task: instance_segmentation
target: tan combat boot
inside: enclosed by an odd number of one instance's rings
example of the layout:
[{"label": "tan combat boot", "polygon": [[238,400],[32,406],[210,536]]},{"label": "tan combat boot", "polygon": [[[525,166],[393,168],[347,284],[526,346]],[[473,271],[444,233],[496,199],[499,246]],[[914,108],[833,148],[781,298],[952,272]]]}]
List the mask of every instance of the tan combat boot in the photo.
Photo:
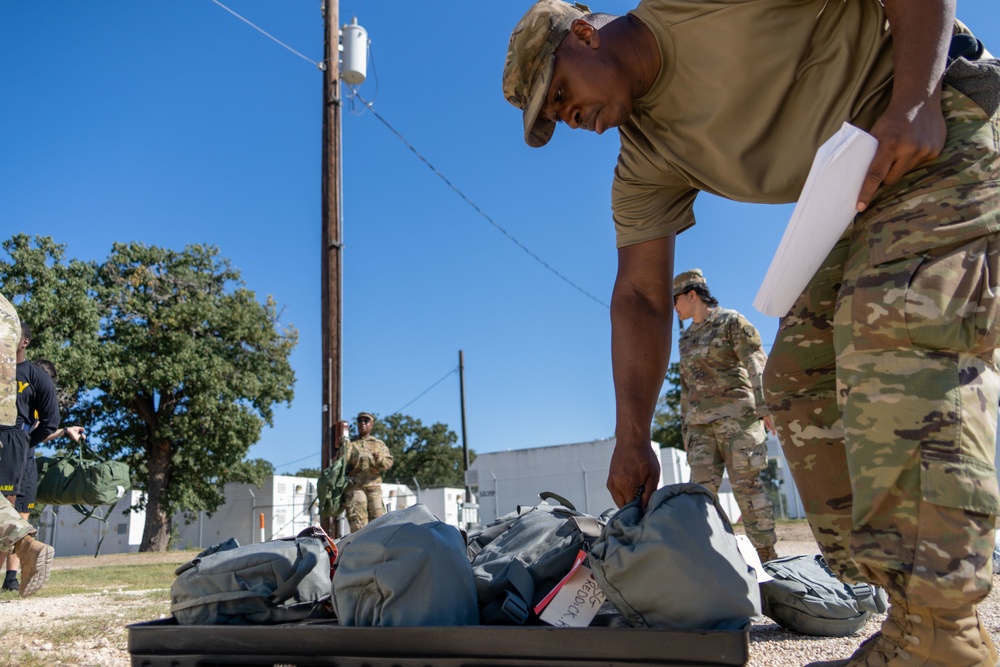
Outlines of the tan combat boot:
[{"label": "tan combat boot", "polygon": [[934,609],[893,601],[877,639],[861,649],[845,663],[845,667],[979,667],[989,663],[990,657],[989,649],[984,642],[981,628],[974,606],[956,610]]},{"label": "tan combat boot", "polygon": [[[1000,659],[995,645],[989,633],[986,629],[980,618],[979,621],[979,631],[985,648],[987,652],[989,662],[987,664],[991,667],[1000,667]],[[977,619],[978,617],[978,609],[977,611]]]},{"label": "tan combat boot", "polygon": [[771,546],[757,547],[756,551],[760,559],[762,564],[779,558],[773,545],[769,545]]},{"label": "tan combat boot", "polygon": [[20,593],[21,597],[28,597],[42,588],[48,580],[54,557],[54,548],[36,540],[31,535],[26,535],[16,542],[14,546],[14,553],[21,561],[21,574]]}]

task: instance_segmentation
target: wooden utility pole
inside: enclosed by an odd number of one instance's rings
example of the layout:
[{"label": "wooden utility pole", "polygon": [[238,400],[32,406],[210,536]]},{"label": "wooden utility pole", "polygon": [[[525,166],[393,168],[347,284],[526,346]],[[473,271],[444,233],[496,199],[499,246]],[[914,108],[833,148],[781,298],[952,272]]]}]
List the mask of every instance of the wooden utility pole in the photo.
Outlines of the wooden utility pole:
[{"label": "wooden utility pole", "polygon": [[[324,45],[322,147],[322,215],[321,251],[322,375],[323,388],[321,469],[330,466],[339,435],[333,432],[341,417],[342,349],[342,218],[341,138],[341,94],[339,60],[338,0],[324,0],[322,7],[324,18]],[[323,528],[331,535],[335,535],[335,518],[323,519]]]},{"label": "wooden utility pole", "polygon": [[[466,475],[470,466],[469,453],[467,440],[466,423],[465,395],[464,380],[464,360],[463,351],[459,349],[459,369],[460,391],[461,424],[462,436],[463,458],[463,470]],[[471,488],[462,476],[465,488],[465,499],[467,503],[471,503],[472,499]]]}]

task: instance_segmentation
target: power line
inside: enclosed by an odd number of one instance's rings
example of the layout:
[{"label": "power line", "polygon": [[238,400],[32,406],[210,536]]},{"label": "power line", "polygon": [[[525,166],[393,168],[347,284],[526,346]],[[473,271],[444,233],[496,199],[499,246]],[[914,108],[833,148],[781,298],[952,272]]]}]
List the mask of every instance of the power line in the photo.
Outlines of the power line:
[{"label": "power line", "polygon": [[223,4],[217,0],[211,0],[212,2],[247,24],[256,30],[281,46],[292,53],[314,65],[320,70],[324,70],[324,64],[318,61],[314,61],[286,44],[281,41],[236,12]]},{"label": "power line", "polygon": [[390,415],[398,414],[404,409],[415,402],[424,395],[426,394],[451,375],[458,372],[457,366],[451,370],[441,378],[409,402],[391,413]]},{"label": "power line", "polygon": [[495,221],[438,170],[397,130],[373,108],[372,104],[365,100],[354,88],[350,88],[351,94],[357,97],[374,116],[394,134],[436,175],[451,189],[491,225],[503,234],[512,242],[542,266],[569,285],[587,297],[606,308],[610,306],[575,283],[546,262]]},{"label": "power line", "polygon": [[[382,124],[394,134],[438,177],[465,202],[491,225],[518,247],[547,270],[583,295],[606,308],[610,306],[571,280],[545,261],[494,220],[437,169],[397,130],[373,108],[373,104],[360,95],[355,86],[346,86],[353,98],[357,98]],[[326,66],[321,62],[314,61],[282,42],[261,28],[217,0],[210,0],[214,3],[291,52],[322,70]]]},{"label": "power line", "polygon": [[287,466],[304,461],[310,459],[315,458],[316,454],[312,454],[305,457],[289,462],[274,466],[274,469],[277,470],[284,468]]}]

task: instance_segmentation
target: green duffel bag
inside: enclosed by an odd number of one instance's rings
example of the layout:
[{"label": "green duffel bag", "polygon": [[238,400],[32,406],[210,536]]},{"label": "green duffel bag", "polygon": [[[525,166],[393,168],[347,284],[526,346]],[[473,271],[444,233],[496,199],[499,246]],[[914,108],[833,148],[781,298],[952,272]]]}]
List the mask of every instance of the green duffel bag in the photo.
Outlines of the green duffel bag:
[{"label": "green duffel bag", "polygon": [[82,444],[78,452],[62,452],[49,456],[36,457],[38,477],[37,502],[53,505],[70,505],[89,517],[90,513],[82,507],[116,504],[131,486],[129,465],[119,461],[101,459],[91,452],[93,458],[84,458]]}]

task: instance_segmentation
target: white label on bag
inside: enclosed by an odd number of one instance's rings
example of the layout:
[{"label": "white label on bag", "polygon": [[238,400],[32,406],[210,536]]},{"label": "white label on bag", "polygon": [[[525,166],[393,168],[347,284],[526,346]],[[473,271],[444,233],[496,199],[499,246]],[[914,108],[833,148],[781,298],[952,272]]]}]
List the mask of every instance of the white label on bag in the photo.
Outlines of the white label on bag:
[{"label": "white label on bag", "polygon": [[588,627],[605,600],[605,595],[598,585],[590,569],[582,565],[586,552],[580,551],[570,571],[540,603],[535,609],[535,612],[543,622],[558,627]]}]

